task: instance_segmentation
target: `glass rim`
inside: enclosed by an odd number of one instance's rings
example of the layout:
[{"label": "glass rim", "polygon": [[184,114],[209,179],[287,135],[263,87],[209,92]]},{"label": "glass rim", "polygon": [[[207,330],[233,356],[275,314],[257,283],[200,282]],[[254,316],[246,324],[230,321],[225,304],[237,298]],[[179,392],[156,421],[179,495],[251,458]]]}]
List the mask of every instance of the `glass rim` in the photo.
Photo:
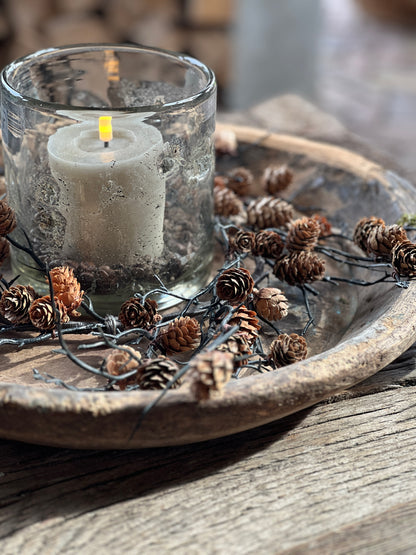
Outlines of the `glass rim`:
[{"label": "glass rim", "polygon": [[[188,105],[195,105],[210,97],[216,91],[216,80],[214,72],[204,63],[189,55],[164,49],[137,44],[109,43],[80,43],[42,49],[19,58],[6,65],[1,71],[0,76],[1,86],[9,92],[14,97],[51,111],[62,109],[75,112],[81,109],[91,113],[100,112],[125,112],[129,113],[154,112],[163,112]],[[127,107],[103,107],[77,106],[40,100],[31,96],[22,94],[10,83],[8,78],[11,71],[15,71],[20,66],[34,59],[55,54],[61,54],[65,51],[72,52],[100,51],[111,48],[115,51],[152,53],[172,60],[178,60],[198,69],[207,79],[205,86],[198,92],[184,98],[163,104],[155,104]]]}]

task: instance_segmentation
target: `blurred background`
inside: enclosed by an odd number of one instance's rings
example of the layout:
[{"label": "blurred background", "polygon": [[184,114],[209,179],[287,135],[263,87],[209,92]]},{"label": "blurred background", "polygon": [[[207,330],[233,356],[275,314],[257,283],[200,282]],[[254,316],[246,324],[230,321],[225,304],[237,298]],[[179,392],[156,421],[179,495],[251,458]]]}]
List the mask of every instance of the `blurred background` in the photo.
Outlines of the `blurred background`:
[{"label": "blurred background", "polygon": [[273,96],[294,92],[334,115],[352,131],[367,139],[374,146],[391,154],[406,170],[416,183],[416,157],[414,153],[416,110],[416,0],[0,0],[0,62],[2,66],[15,58],[45,47],[82,42],[134,42],[188,53],[202,60],[216,72],[219,85],[219,109],[223,111],[242,110]]}]

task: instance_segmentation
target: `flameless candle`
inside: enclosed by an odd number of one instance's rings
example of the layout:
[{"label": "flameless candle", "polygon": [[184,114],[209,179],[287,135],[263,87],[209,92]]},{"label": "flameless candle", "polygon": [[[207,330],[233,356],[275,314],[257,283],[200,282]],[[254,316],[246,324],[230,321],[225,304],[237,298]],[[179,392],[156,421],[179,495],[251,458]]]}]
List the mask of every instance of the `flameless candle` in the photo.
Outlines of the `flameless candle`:
[{"label": "flameless candle", "polygon": [[132,117],[113,118],[114,128],[112,128],[111,117],[107,117],[70,125],[61,128],[48,140],[48,150],[51,173],[58,183],[60,191],[59,209],[66,220],[63,254],[66,258],[88,261],[96,265],[133,264],[138,263],[145,256],[155,259],[161,255],[163,250],[163,226],[165,202],[165,180],[159,167],[162,160],[163,142],[161,133],[154,127]]}]

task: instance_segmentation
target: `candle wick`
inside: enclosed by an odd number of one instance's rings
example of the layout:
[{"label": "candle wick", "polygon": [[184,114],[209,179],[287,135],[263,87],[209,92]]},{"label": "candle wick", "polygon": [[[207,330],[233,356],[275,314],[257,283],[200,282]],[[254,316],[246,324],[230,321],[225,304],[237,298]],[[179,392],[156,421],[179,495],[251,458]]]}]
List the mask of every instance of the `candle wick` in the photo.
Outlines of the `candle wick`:
[{"label": "candle wick", "polygon": [[109,141],[104,141],[104,148],[108,148],[109,146]]}]

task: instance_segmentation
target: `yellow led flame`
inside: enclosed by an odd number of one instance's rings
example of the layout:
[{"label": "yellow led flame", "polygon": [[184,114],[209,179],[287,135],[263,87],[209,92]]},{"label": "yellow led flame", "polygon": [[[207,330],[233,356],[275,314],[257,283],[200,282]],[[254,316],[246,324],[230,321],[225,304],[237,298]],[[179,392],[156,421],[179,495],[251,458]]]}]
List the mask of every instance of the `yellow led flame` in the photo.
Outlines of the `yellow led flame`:
[{"label": "yellow led flame", "polygon": [[110,82],[117,82],[120,80],[119,69],[119,61],[115,54],[113,50],[105,50],[105,58],[104,65],[107,73],[107,77]]},{"label": "yellow led flame", "polygon": [[100,140],[105,142],[106,143],[107,143],[112,140],[113,136],[112,129],[112,122],[111,124],[112,117],[110,116],[103,116],[99,118],[99,136]]}]

